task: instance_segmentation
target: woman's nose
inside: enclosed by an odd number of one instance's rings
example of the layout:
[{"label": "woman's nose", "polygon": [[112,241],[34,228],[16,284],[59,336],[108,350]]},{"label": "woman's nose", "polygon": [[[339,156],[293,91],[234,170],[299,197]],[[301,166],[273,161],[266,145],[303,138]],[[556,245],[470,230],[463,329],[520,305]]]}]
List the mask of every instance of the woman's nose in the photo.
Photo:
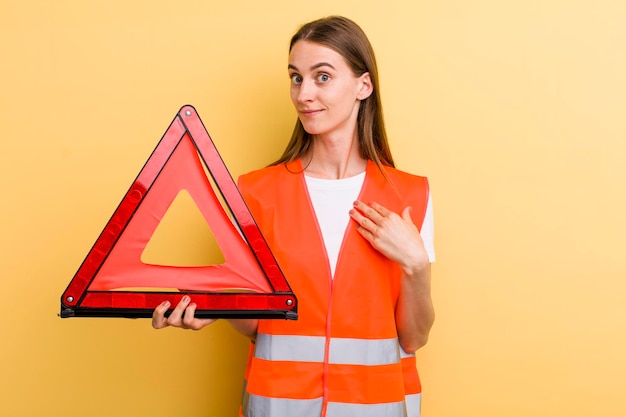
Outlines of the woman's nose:
[{"label": "woman's nose", "polygon": [[314,83],[308,80],[303,80],[299,87],[297,94],[297,101],[301,103],[311,101],[314,96],[314,87],[315,89]]}]

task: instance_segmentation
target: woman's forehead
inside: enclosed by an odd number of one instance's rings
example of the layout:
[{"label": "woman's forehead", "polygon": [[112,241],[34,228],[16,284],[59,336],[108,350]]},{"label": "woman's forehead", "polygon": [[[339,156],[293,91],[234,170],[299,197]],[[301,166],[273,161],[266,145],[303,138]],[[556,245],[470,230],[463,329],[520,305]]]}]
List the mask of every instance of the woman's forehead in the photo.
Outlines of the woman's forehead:
[{"label": "woman's forehead", "polygon": [[321,64],[327,64],[336,69],[342,66],[348,66],[343,56],[333,49],[324,45],[304,40],[300,40],[293,45],[289,55],[289,67],[301,70],[308,70],[313,69]]}]

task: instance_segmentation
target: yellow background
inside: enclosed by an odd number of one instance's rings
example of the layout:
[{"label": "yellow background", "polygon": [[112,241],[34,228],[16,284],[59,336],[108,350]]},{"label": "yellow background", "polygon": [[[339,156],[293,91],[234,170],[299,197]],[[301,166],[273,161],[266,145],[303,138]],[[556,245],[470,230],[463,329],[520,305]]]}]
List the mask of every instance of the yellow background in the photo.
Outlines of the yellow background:
[{"label": "yellow background", "polygon": [[173,330],[152,331],[147,320],[57,318],[60,295],[180,106],[189,103],[195,105],[234,176],[269,163],[281,153],[295,119],[288,97],[286,69],[287,40],[300,23],[329,14],[344,14],[356,20],[367,32],[378,54],[388,129],[399,168],[430,177],[435,203],[437,259],[433,292],[438,314],[429,344],[417,354],[424,386],[423,415],[427,417],[620,416],[626,415],[626,270],[625,255],[626,171],[622,165],[626,148],[626,4],[619,0],[529,0],[350,1],[119,1],[0,1],[0,138],[1,223],[0,416],[233,416],[237,408],[247,342],[222,322],[198,333]]}]

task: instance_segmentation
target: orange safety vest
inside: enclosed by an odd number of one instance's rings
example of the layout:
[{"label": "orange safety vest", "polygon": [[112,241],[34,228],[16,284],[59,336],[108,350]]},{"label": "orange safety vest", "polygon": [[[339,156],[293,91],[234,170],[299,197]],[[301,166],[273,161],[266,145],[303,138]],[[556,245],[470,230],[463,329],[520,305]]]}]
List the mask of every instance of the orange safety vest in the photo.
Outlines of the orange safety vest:
[{"label": "orange safety vest", "polygon": [[[413,352],[407,353],[399,346],[395,318],[395,311],[400,289],[401,271],[399,265],[385,257],[358,233],[353,222],[349,223],[340,251],[334,279],[331,275],[323,241],[307,191],[300,161],[269,167],[243,175],[239,180],[240,190],[288,281],[299,301],[297,321],[279,320],[260,320],[256,340],[252,346],[247,370],[245,392],[240,417],[347,417],[358,416],[419,417],[421,387]],[[415,224],[421,226],[425,214],[429,191],[427,179],[385,167],[386,179],[374,163],[369,161],[359,199],[365,202],[375,201],[398,213],[410,205]]]}]

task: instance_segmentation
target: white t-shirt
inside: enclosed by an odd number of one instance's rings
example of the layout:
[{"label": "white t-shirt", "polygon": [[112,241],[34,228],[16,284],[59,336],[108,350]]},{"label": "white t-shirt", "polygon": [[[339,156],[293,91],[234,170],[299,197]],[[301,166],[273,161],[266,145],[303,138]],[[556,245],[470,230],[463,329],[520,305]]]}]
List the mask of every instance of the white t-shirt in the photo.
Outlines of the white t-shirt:
[{"label": "white t-shirt", "polygon": [[[355,176],[342,179],[322,179],[305,176],[307,187],[322,235],[330,265],[332,277],[334,277],[335,269],[344,235],[350,219],[349,212],[353,207],[353,202],[357,199],[362,187],[365,177],[365,172]],[[434,242],[434,226],[431,197],[429,196],[425,217],[420,232],[431,263],[435,261]]]}]

